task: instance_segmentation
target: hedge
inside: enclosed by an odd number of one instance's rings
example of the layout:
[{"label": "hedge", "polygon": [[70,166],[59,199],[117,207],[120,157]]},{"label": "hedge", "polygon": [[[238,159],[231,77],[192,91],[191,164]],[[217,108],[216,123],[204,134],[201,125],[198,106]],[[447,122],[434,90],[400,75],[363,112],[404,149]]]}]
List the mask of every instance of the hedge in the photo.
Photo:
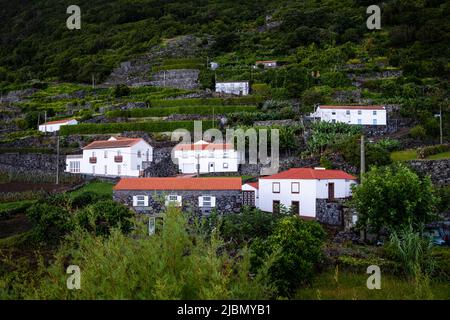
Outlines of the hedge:
[{"label": "hedge", "polygon": [[[190,131],[194,131],[194,121],[150,121],[148,122],[134,122],[112,123],[105,123],[97,124],[87,123],[70,126],[61,126],[60,131],[61,135],[84,134],[98,134],[117,133],[127,131],[142,131],[150,133],[155,132],[170,132],[179,129],[186,129]],[[204,131],[213,127],[212,121],[202,121],[202,128]]]},{"label": "hedge", "polygon": [[227,114],[242,111],[256,111],[258,107],[254,106],[187,106],[185,107],[170,107],[148,108],[138,108],[127,110],[115,110],[107,112],[106,116],[110,118],[123,117],[157,117],[168,116],[174,114],[195,114],[202,115],[223,114]]},{"label": "hedge", "polygon": [[445,152],[450,151],[450,144],[439,144],[441,145],[436,145],[424,147],[419,149],[418,150],[417,154],[420,159],[424,159],[428,157],[429,156]]},{"label": "hedge", "polygon": [[255,105],[262,101],[264,97],[257,96],[251,95],[253,96],[247,96],[231,98],[199,98],[189,99],[157,100],[151,100],[151,105],[154,107],[169,107],[184,106],[188,106],[211,105],[209,106],[218,105]]}]

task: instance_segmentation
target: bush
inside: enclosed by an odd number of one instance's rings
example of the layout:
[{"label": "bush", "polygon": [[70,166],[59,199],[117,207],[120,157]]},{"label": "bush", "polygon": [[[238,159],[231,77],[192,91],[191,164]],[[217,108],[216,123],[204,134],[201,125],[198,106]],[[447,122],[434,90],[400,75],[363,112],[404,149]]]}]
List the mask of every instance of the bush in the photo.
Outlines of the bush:
[{"label": "bush", "polygon": [[77,209],[85,207],[99,200],[109,198],[109,197],[105,195],[101,195],[95,192],[90,191],[86,191],[76,195],[72,198],[71,203],[72,208]]},{"label": "bush", "polygon": [[131,89],[127,86],[123,84],[119,84],[115,86],[113,91],[113,95],[115,98],[119,98],[124,96],[128,96],[131,92]]},{"label": "bush", "polygon": [[27,215],[33,224],[33,228],[32,230],[34,238],[39,242],[53,242],[69,232],[73,226],[70,213],[58,206],[46,203],[36,203],[27,209]]},{"label": "bush", "polygon": [[420,125],[418,125],[414,127],[410,130],[410,135],[412,138],[419,139],[424,139],[422,138],[426,137],[426,131],[424,127]]},{"label": "bush", "polygon": [[273,256],[273,261],[272,265],[269,269],[269,276],[271,281],[277,287],[278,293],[284,296],[289,296],[294,293],[299,285],[307,283],[311,281],[314,274],[314,269],[322,259],[322,246],[324,242],[325,233],[319,223],[315,221],[305,221],[297,216],[285,217],[278,221],[274,231],[266,240],[256,240],[251,247],[254,251],[254,266],[262,265],[264,260],[270,260]]},{"label": "bush", "polygon": [[419,158],[424,159],[432,155],[445,152],[450,151],[450,144],[439,144],[441,145],[437,145],[429,146],[418,149],[417,153]]},{"label": "bush", "polygon": [[76,216],[78,225],[90,232],[97,235],[109,235],[112,228],[118,228],[123,233],[129,233],[133,225],[132,220],[133,214],[127,207],[112,200],[103,200],[92,204],[78,212]]}]

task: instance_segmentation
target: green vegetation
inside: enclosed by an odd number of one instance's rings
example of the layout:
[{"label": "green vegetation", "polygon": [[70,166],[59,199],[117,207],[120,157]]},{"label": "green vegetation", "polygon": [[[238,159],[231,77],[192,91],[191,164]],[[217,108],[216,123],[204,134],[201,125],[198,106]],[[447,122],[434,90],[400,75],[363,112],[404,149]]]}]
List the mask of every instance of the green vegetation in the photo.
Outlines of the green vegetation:
[{"label": "green vegetation", "polygon": [[404,150],[402,151],[396,151],[391,153],[391,159],[394,161],[404,161],[413,160],[417,159],[417,150]]},{"label": "green vegetation", "polygon": [[[147,122],[117,123],[91,124],[79,124],[75,126],[62,126],[60,131],[61,135],[86,134],[120,133],[124,131],[142,131],[150,133],[157,132],[171,132],[177,129],[185,129],[190,131],[194,130],[194,121],[173,121],[169,122],[165,121],[149,121]],[[202,122],[202,129],[206,130],[213,127],[213,124],[209,121]]]},{"label": "green vegetation", "polygon": [[379,168],[375,167],[363,175],[361,184],[354,187],[352,203],[359,214],[358,219],[358,227],[363,227],[377,232],[384,228],[391,231],[401,229],[406,225],[412,224],[415,229],[420,228],[420,226],[431,221],[434,217],[438,200],[435,196],[429,176],[421,179],[412,171],[401,163],[397,163],[389,166]]},{"label": "green vegetation", "polygon": [[90,192],[94,192],[102,196],[108,196],[112,197],[112,191],[113,183],[105,182],[95,181],[89,183],[74,191],[70,193],[70,197],[75,197],[84,193]]},{"label": "green vegetation", "polygon": [[239,111],[247,112],[251,112],[256,110],[256,106],[231,106],[233,105],[225,106],[213,106],[208,105],[204,106],[198,106],[176,107],[143,108],[137,108],[129,110],[115,110],[106,113],[107,117],[111,118],[124,117],[129,118],[152,117],[158,117],[169,116],[173,114],[191,114],[206,115],[210,116],[214,114],[227,114]]}]

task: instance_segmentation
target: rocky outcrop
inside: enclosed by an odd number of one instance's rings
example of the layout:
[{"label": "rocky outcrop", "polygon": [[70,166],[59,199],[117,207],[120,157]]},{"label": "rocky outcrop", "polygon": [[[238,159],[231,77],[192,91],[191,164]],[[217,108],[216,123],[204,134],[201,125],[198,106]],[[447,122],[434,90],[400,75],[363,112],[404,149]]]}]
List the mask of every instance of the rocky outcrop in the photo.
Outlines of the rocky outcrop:
[{"label": "rocky outcrop", "polygon": [[0,103],[4,102],[8,103],[15,102],[19,102],[30,96],[34,93],[38,91],[38,89],[30,88],[28,89],[10,91],[6,96],[2,96],[0,100]]},{"label": "rocky outcrop", "polygon": [[195,69],[177,69],[173,70],[163,70],[152,74],[151,81],[147,82],[147,85],[155,86],[160,87],[169,87],[173,88],[189,90],[196,89],[198,86],[198,82],[199,70]]}]

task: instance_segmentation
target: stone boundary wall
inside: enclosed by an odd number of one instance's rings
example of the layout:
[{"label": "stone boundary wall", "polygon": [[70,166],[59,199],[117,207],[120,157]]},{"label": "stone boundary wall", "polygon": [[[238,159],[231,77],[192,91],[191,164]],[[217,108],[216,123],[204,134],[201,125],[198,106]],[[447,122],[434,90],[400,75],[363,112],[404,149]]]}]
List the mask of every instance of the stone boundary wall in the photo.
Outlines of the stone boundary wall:
[{"label": "stone boundary wall", "polygon": [[441,186],[446,185],[450,185],[450,159],[443,159],[441,160],[414,160],[406,161],[406,164],[410,167],[420,175],[422,176],[429,175],[433,183]]}]

